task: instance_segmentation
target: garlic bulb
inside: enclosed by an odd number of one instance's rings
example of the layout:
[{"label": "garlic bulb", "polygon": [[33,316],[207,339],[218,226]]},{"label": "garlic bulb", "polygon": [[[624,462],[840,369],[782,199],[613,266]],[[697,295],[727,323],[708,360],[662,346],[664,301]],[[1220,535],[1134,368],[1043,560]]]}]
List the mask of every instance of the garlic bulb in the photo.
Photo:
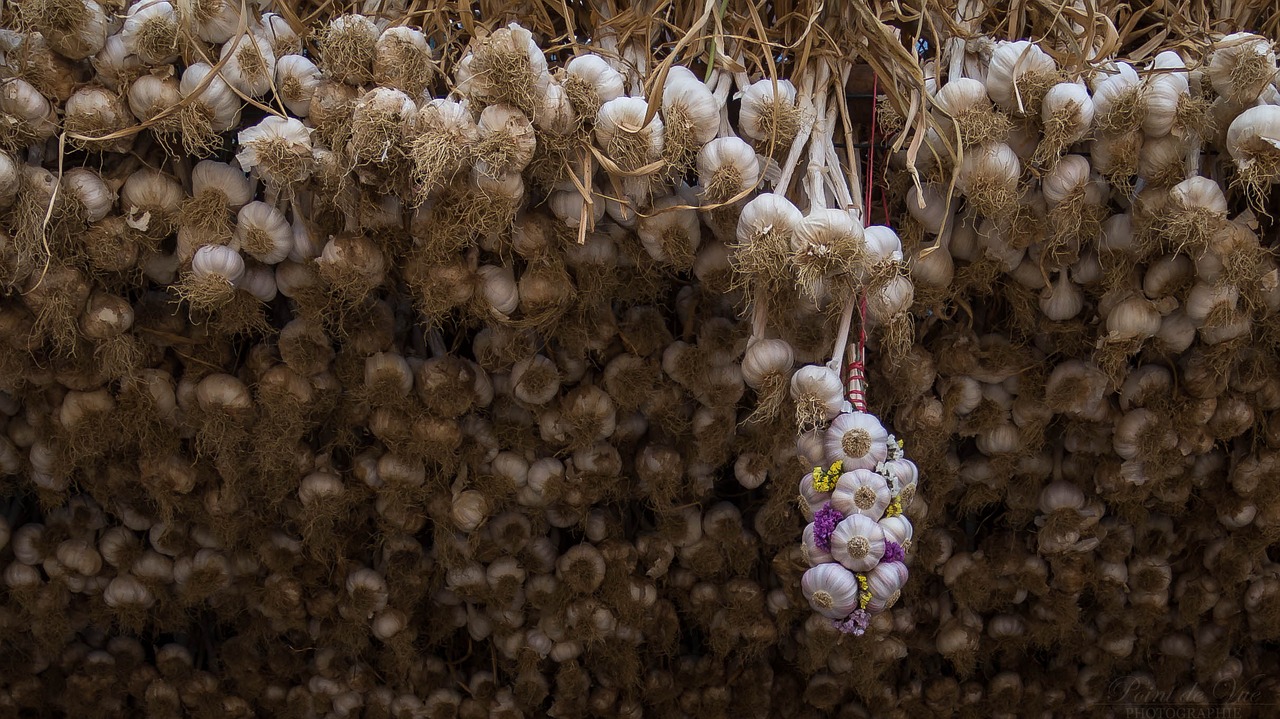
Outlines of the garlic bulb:
[{"label": "garlic bulb", "polygon": [[1021,165],[1017,156],[1008,145],[1001,143],[973,149],[965,153],[956,177],[956,185],[978,212],[988,217],[999,216],[1014,206],[1018,198],[1018,183],[1021,173]]},{"label": "garlic bulb", "polygon": [[19,143],[26,144],[51,137],[56,129],[56,115],[53,105],[33,86],[21,78],[10,78],[0,83],[0,112],[7,114],[6,123],[14,125],[6,132],[11,132]]},{"label": "garlic bulb", "polygon": [[797,418],[802,426],[811,426],[832,420],[841,413],[845,400],[845,387],[837,373],[827,367],[819,365],[806,365],[798,370],[791,378],[791,395],[797,406]]},{"label": "garlic bulb", "polygon": [[801,546],[804,559],[806,564],[810,567],[814,567],[835,561],[829,550],[818,547],[815,541],[814,523],[810,522],[805,528],[803,532]]},{"label": "garlic bulb", "polygon": [[536,354],[518,362],[512,367],[510,375],[510,386],[512,395],[526,404],[537,406],[547,405],[560,391],[559,370],[551,359],[539,354]]},{"label": "garlic bulb", "polygon": [[292,229],[282,213],[274,207],[263,202],[254,201],[246,204],[238,211],[233,249],[240,250],[265,264],[276,264],[286,259],[293,248],[293,236]]},{"label": "garlic bulb", "polygon": [[61,183],[67,192],[67,198],[73,205],[75,214],[88,223],[98,222],[106,217],[114,207],[116,200],[115,194],[99,174],[89,168],[77,167],[66,171],[63,175]]},{"label": "garlic bulb", "polygon": [[179,84],[180,93],[189,102],[188,111],[180,114],[184,146],[193,152],[205,151],[217,145],[218,140],[215,136],[234,127],[240,121],[241,101],[219,74],[214,74],[211,66],[205,63],[196,63],[187,67]]},{"label": "garlic bulb", "polygon": [[1246,32],[1238,32],[1227,36],[1214,43],[1205,72],[1214,90],[1229,102],[1248,104],[1256,100],[1266,86],[1274,80],[1277,71],[1276,56],[1271,43],[1267,38]]},{"label": "garlic bulb", "polygon": [[743,207],[739,216],[731,263],[736,271],[772,286],[783,286],[791,281],[788,266],[796,229],[803,219],[803,215],[795,205],[783,196],[772,193],[761,193]]},{"label": "garlic bulb", "polygon": [[287,55],[297,55],[303,51],[302,43],[297,32],[283,16],[273,12],[265,12],[258,18],[256,23],[251,27],[251,31],[257,36],[266,40],[275,56],[279,59]]},{"label": "garlic bulb", "polygon": [[701,147],[715,139],[720,127],[720,108],[710,88],[685,67],[673,64],[668,71],[662,91],[662,118],[666,155],[670,164],[683,170],[691,166]]},{"label": "garlic bulb", "polygon": [[536,145],[535,131],[531,122],[521,111],[513,107],[502,105],[490,105],[482,111],[477,126],[478,138],[474,151],[474,172],[489,178],[497,178],[522,172],[532,159]]},{"label": "garlic bulb", "polygon": [[760,166],[754,150],[744,141],[735,137],[722,137],[710,141],[699,151],[696,165],[704,203],[713,204],[726,202],[755,188],[760,180]]},{"label": "garlic bulb", "polygon": [[857,274],[865,269],[866,253],[863,228],[848,211],[816,208],[803,218],[797,226],[792,242],[792,260],[799,283],[811,297],[815,296],[822,281],[843,273]]},{"label": "garlic bulb", "polygon": [[772,377],[780,377],[789,384],[791,371],[794,361],[794,354],[790,345],[785,341],[776,339],[763,339],[748,347],[741,366],[742,374],[747,386],[759,390]]},{"label": "garlic bulb", "polygon": [[934,185],[924,185],[919,192],[913,185],[908,191],[906,199],[906,210],[922,227],[926,233],[937,234],[942,230],[944,224],[952,214],[952,208],[948,201],[948,195]]},{"label": "garlic bulb", "polygon": [[[232,289],[235,283],[242,278],[245,270],[243,258],[233,248],[217,245],[208,245],[198,248],[192,259],[192,273],[196,281],[202,285],[207,285],[208,294],[222,294]],[[201,301],[198,297],[193,301]]]},{"label": "garlic bulb", "polygon": [[138,0],[129,7],[120,33],[127,49],[148,65],[164,65],[176,60],[179,48],[179,26],[178,17],[171,3],[163,0]]},{"label": "garlic bulb", "polygon": [[92,0],[74,0],[65,3],[43,2],[25,4],[20,11],[33,28],[41,34],[52,50],[71,60],[82,60],[99,52],[105,45],[108,37],[113,31],[112,22],[102,5]]},{"label": "garlic bulb", "polygon": [[875,471],[864,469],[856,469],[841,475],[832,493],[830,504],[846,516],[858,514],[865,515],[873,521],[879,520],[892,500],[891,491],[884,477]]},{"label": "garlic bulb", "polygon": [[1084,83],[1057,83],[1045,93],[1041,110],[1041,118],[1044,125],[1044,136],[1037,152],[1043,159],[1047,159],[1069,146],[1085,139],[1092,127],[1095,115],[1094,103]]},{"label": "garlic bulb", "polygon": [[1270,105],[1261,105],[1244,110],[1231,123],[1227,131],[1226,140],[1227,148],[1256,204],[1260,203],[1265,186],[1280,181],[1280,106]]},{"label": "garlic bulb", "polygon": [[222,45],[220,56],[222,63],[221,77],[231,86],[250,97],[261,97],[271,90],[276,68],[276,57],[272,47],[268,40],[255,34],[243,34]]},{"label": "garlic bulb", "polygon": [[428,84],[432,82],[438,72],[433,60],[433,51],[423,31],[404,26],[395,26],[384,29],[375,44],[373,62],[373,76],[376,82],[403,92],[412,98],[422,96]]},{"label": "garlic bulb", "polygon": [[119,133],[133,124],[133,118],[123,98],[103,88],[90,85],[79,89],[67,99],[64,108],[64,127],[71,136],[69,140],[75,146],[90,150],[117,152],[126,152],[133,145],[133,138],[127,135],[110,139],[96,139]]},{"label": "garlic bulb", "polygon": [[1070,280],[1067,271],[1058,271],[1058,276],[1055,282],[1047,287],[1040,293],[1039,304],[1041,310],[1051,321],[1063,321],[1071,319],[1078,315],[1083,308],[1084,300],[1084,294],[1077,285]]},{"label": "garlic bulb", "polygon": [[290,113],[300,118],[308,118],[311,108],[311,102],[321,79],[320,69],[309,59],[299,54],[287,54],[278,57],[275,66],[275,86],[281,100]]},{"label": "garlic bulb", "polygon": [[1101,132],[1111,134],[1136,130],[1141,126],[1143,109],[1141,81],[1137,72],[1129,63],[1119,62],[1114,64],[1114,71],[1104,75],[1093,86],[1093,100],[1097,125]]},{"label": "garlic bulb", "polygon": [[529,30],[514,23],[473,40],[469,54],[455,68],[455,80],[459,92],[480,105],[506,104],[531,114],[551,81],[547,68],[546,58]]},{"label": "garlic bulb", "polygon": [[[648,110],[648,103],[644,98],[623,96],[603,103],[595,118],[594,135],[598,145],[623,174],[617,176],[628,200],[640,207],[647,206],[651,190],[649,177],[645,176],[631,176],[661,159],[665,145],[663,120],[656,114],[647,125],[644,121]],[[715,119],[718,127],[718,112]]]},{"label": "garlic bulb", "polygon": [[992,52],[985,83],[988,95],[999,108],[1018,116],[1032,115],[1040,112],[1042,98],[1057,79],[1057,67],[1052,58],[1036,45],[1028,41],[1000,42]]},{"label": "garlic bulb", "polygon": [[235,284],[236,288],[245,292],[264,303],[268,303],[274,299],[278,291],[274,272],[270,267],[259,264],[247,266],[245,272]]},{"label": "garlic bulb", "polygon": [[900,591],[905,585],[908,578],[908,571],[906,565],[902,561],[882,562],[868,572],[867,577],[868,590],[871,596],[866,609],[871,612],[879,612],[890,607],[896,602]]},{"label": "garlic bulb", "polygon": [[[139,121],[149,121],[182,102],[182,94],[179,89],[178,81],[170,77],[164,78],[149,74],[143,74],[135,79],[129,86],[127,97],[130,110]],[[169,114],[159,127],[166,130],[177,129],[177,117]]]},{"label": "garlic bulb", "polygon": [[1004,115],[996,112],[987,93],[987,89],[981,81],[964,77],[951,79],[939,89],[934,99],[939,108],[954,125],[964,148],[1001,142],[1009,129],[1009,122]]},{"label": "garlic bulb", "polygon": [[744,136],[753,141],[763,152],[773,148],[772,156],[778,156],[790,148],[801,128],[801,112],[797,104],[797,90],[789,80],[764,78],[753,83],[742,91],[739,115],[739,129]]},{"label": "garlic bulb", "polygon": [[855,411],[843,413],[834,418],[826,432],[825,445],[828,463],[842,462],[844,470],[865,469],[872,470],[888,457],[888,433],[878,419],[868,413]]},{"label": "garlic bulb", "polygon": [[474,143],[478,140],[478,129],[472,115],[465,106],[449,100],[435,99],[421,106],[414,121],[415,137],[410,152],[414,165],[414,179],[420,185],[419,200],[442,188],[462,169],[469,160]]},{"label": "garlic bulb", "polygon": [[283,188],[291,187],[306,180],[314,170],[311,135],[312,131],[295,118],[285,118],[269,115],[256,124],[239,132],[237,138],[241,149],[236,155],[236,160],[242,169],[264,180],[269,186]]},{"label": "garlic bulb", "polygon": [[1106,327],[1109,338],[1120,340],[1143,339],[1153,337],[1161,328],[1161,315],[1150,301],[1140,296],[1134,296],[1120,302],[1106,314]]},{"label": "garlic bulb", "polygon": [[801,581],[802,592],[814,610],[826,617],[833,619],[843,619],[858,607],[859,585],[854,574],[837,563],[825,563],[809,569],[804,574]]},{"label": "garlic bulb", "polygon": [[586,53],[574,57],[565,66],[561,86],[576,112],[583,117],[594,118],[602,105],[625,95],[625,86],[623,76],[598,55]]},{"label": "garlic bulb", "polygon": [[861,514],[854,514],[839,522],[830,537],[831,556],[847,569],[857,572],[865,572],[875,567],[880,561],[885,552],[886,537],[882,528],[875,520]]},{"label": "garlic bulb", "polygon": [[1159,54],[1152,65],[1159,71],[1149,76],[1142,91],[1145,113],[1142,123],[1142,129],[1150,138],[1157,138],[1168,134],[1173,130],[1178,119],[1178,108],[1189,93],[1189,81],[1185,66],[1177,53],[1168,52]]},{"label": "garlic bulb", "polygon": [[645,250],[655,261],[682,270],[691,268],[701,241],[701,224],[696,210],[692,209],[683,197],[676,195],[668,195],[653,202],[651,213],[641,217],[637,225],[636,232]]},{"label": "garlic bulb", "polygon": [[317,42],[321,66],[334,80],[353,85],[360,85],[372,79],[372,66],[379,30],[372,20],[362,15],[348,14],[333,18],[319,35]]}]

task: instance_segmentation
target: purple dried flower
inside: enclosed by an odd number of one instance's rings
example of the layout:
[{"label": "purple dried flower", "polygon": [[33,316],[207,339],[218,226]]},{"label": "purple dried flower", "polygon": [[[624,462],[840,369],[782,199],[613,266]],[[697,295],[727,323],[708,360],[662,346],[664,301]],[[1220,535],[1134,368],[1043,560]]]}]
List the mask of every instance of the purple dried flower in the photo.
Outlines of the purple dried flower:
[{"label": "purple dried flower", "polygon": [[864,634],[869,622],[870,616],[867,612],[861,609],[855,609],[847,619],[840,621],[834,621],[833,624],[838,631],[855,636],[860,636]]},{"label": "purple dried flower", "polygon": [[900,562],[905,560],[905,553],[900,544],[888,540],[885,544],[885,550],[880,562]]},{"label": "purple dried flower", "polygon": [[832,506],[830,502],[826,502],[814,515],[814,543],[817,548],[825,552],[830,552],[830,537],[839,523],[844,519],[844,515]]}]

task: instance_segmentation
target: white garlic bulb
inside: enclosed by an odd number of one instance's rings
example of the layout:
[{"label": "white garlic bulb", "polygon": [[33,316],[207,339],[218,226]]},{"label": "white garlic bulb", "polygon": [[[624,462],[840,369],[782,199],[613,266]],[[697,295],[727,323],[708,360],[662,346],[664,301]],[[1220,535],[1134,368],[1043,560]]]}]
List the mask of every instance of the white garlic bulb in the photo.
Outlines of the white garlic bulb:
[{"label": "white garlic bulb", "polygon": [[682,270],[692,267],[701,239],[701,224],[696,210],[690,207],[687,198],[679,195],[669,195],[654,201],[651,213],[641,217],[637,225],[636,233],[647,253],[656,261]]},{"label": "white garlic bulb", "polygon": [[1266,86],[1274,80],[1277,71],[1275,54],[1271,41],[1259,35],[1243,32],[1238,32],[1226,36],[1214,44],[1205,73],[1216,92],[1229,101],[1239,104],[1247,104],[1256,100]]},{"label": "white garlic bulb", "polygon": [[1153,65],[1156,72],[1149,76],[1142,90],[1142,97],[1145,110],[1142,123],[1142,129],[1147,136],[1154,138],[1169,134],[1174,128],[1180,103],[1189,93],[1188,72],[1177,53],[1167,52],[1159,55]]},{"label": "white garlic bulb", "polygon": [[216,44],[226,42],[234,37],[240,26],[239,4],[233,0],[178,0],[174,3],[185,31],[206,42]]},{"label": "white garlic bulb", "polygon": [[1063,321],[1071,319],[1077,316],[1083,308],[1084,300],[1083,291],[1069,278],[1067,270],[1060,270],[1056,279],[1053,283],[1042,290],[1039,297],[1039,305],[1041,310],[1047,318],[1053,321]]},{"label": "white garlic bulb", "polygon": [[282,213],[274,207],[264,202],[255,201],[246,204],[238,212],[233,248],[243,252],[266,264],[276,264],[287,258],[293,247],[293,236],[292,229]]},{"label": "white garlic bulb", "polygon": [[672,135],[668,140],[677,145],[679,151],[688,153],[691,160],[702,146],[715,139],[720,127],[720,108],[710,88],[685,67],[673,64],[668,71],[662,93],[662,112],[664,125],[670,126]]},{"label": "white garlic bulb", "polygon": [[836,484],[830,500],[833,506],[847,517],[856,514],[862,514],[874,521],[878,521],[893,498],[885,478],[877,472],[866,469],[856,469],[842,474]]},{"label": "white garlic bulb", "polygon": [[187,67],[179,84],[179,90],[184,98],[195,96],[195,101],[205,107],[208,112],[203,121],[209,123],[207,128],[186,124],[201,121],[189,114],[184,119],[184,140],[187,133],[196,132],[206,132],[221,133],[229,130],[239,123],[242,102],[235,94],[220,74],[214,74],[211,66],[206,63],[196,63]]},{"label": "white garlic bulb", "polygon": [[742,91],[739,115],[739,128],[743,135],[759,144],[764,151],[771,143],[779,150],[788,148],[796,137],[801,127],[796,88],[789,80],[769,78],[763,78],[750,85]]},{"label": "white garlic bulb", "polygon": [[179,47],[179,25],[177,15],[171,3],[163,0],[139,0],[130,6],[120,33],[127,49],[148,65],[162,65],[170,63],[177,58]]},{"label": "white garlic bulb", "polygon": [[192,260],[192,271],[199,277],[218,277],[231,284],[241,279],[245,270],[243,258],[233,248],[217,245],[206,245],[197,250]]},{"label": "white garlic bulb", "polygon": [[314,169],[311,134],[312,130],[297,119],[268,115],[255,125],[240,131],[237,137],[240,147],[235,159],[243,170],[263,179],[268,185],[276,187],[288,187],[306,181]]},{"label": "white garlic bulb", "polygon": [[856,469],[873,469],[888,457],[888,433],[877,418],[865,412],[854,411],[843,413],[834,418],[825,434],[825,445],[828,464],[840,460],[846,472]]},{"label": "white garlic bulb", "polygon": [[275,75],[276,57],[272,47],[268,40],[255,34],[243,34],[222,45],[220,56],[222,63],[221,76],[231,86],[250,97],[261,97],[271,90]]},{"label": "white garlic bulb", "polygon": [[797,406],[797,415],[809,418],[811,424],[830,421],[840,414],[845,404],[845,387],[838,374],[826,366],[818,365],[806,365],[798,370],[791,378],[791,395]]},{"label": "white garlic bulb", "polygon": [[1044,98],[1041,110],[1041,118],[1045,128],[1045,140],[1057,147],[1066,147],[1082,140],[1087,136],[1092,127],[1095,115],[1094,103],[1084,83],[1059,83],[1049,89]]},{"label": "white garlic bulb", "polygon": [[1006,111],[1021,116],[1040,112],[1040,100],[1056,78],[1057,68],[1054,60],[1036,44],[1026,40],[1014,42],[999,42],[992,52],[985,83],[988,95],[997,106]]},{"label": "white garlic bulb", "polygon": [[586,53],[574,57],[565,66],[565,74],[562,83],[565,93],[577,112],[586,117],[595,117],[601,105],[624,95],[625,87],[623,76],[598,55]]},{"label": "white garlic bulb", "polygon": [[789,379],[794,360],[794,353],[789,343],[779,339],[764,339],[756,342],[747,349],[741,364],[743,378],[747,385],[753,389],[760,389],[769,375],[780,375]]},{"label": "white garlic bulb", "polygon": [[857,572],[866,572],[875,567],[883,556],[886,548],[884,531],[876,520],[860,514],[852,514],[838,523],[830,538],[831,547],[830,554],[838,562],[847,569]]},{"label": "white garlic bulb", "polygon": [[[607,156],[623,173],[636,173],[661,159],[665,145],[663,119],[655,114],[648,124],[644,122],[648,109],[648,103],[644,98],[623,96],[603,103],[595,118],[594,135],[597,143]],[[650,193],[650,181],[647,176],[639,177],[624,174],[618,178],[628,199],[637,206],[647,206]],[[718,112],[716,118],[718,128]]]},{"label": "white garlic bulb", "polygon": [[760,165],[754,149],[744,141],[735,137],[723,137],[712,140],[703,146],[698,155],[696,163],[700,186],[704,201],[711,203],[726,202],[755,188],[760,180]]},{"label": "white garlic bulb", "polygon": [[835,563],[825,563],[809,569],[803,574],[801,584],[803,593],[813,609],[820,614],[831,619],[843,619],[858,607],[859,584],[854,573]]},{"label": "white garlic bulb", "polygon": [[536,144],[535,131],[531,122],[519,109],[505,105],[490,105],[483,110],[477,123],[478,141],[475,151],[474,172],[489,178],[496,178],[523,171],[532,159]]},{"label": "white garlic bulb", "polygon": [[1261,105],[1244,110],[1231,122],[1226,135],[1227,149],[1246,183],[1257,186],[1280,182],[1280,111],[1280,106],[1270,105]]}]

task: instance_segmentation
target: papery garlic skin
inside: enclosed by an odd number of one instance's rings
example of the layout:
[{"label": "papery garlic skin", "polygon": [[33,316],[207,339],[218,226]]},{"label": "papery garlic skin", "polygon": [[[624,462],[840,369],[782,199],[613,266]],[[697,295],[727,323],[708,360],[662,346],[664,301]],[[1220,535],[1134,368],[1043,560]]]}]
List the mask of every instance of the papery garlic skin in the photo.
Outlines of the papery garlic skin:
[{"label": "papery garlic skin", "polygon": [[269,41],[257,35],[247,34],[233,39],[223,45],[220,56],[222,64],[221,76],[231,86],[250,97],[261,97],[271,90],[275,74],[276,57]]},{"label": "papery garlic skin", "polygon": [[1051,57],[1036,45],[1028,41],[1000,42],[992,53],[985,83],[988,95],[998,107],[1017,116],[1040,112],[1040,101],[1057,71],[1056,64]]},{"label": "papery garlic skin", "polygon": [[872,569],[879,563],[885,552],[886,537],[884,531],[876,520],[861,514],[854,514],[839,522],[830,537],[832,558],[847,569],[857,572],[865,572]]},{"label": "papery garlic skin", "polygon": [[148,65],[164,65],[176,60],[179,48],[179,24],[178,17],[171,3],[163,0],[139,0],[130,6],[120,33],[126,47]]},{"label": "papery garlic skin", "polygon": [[254,201],[247,204],[238,211],[236,226],[234,248],[243,251],[263,263],[269,265],[279,263],[288,257],[293,248],[293,234],[292,229],[285,217],[278,209],[264,202]]},{"label": "papery garlic skin", "polygon": [[1215,91],[1221,96],[1232,102],[1246,104],[1255,101],[1266,85],[1273,81],[1276,73],[1276,57],[1271,41],[1261,36],[1244,32],[1239,32],[1227,36],[1214,43],[1208,66],[1205,71]]},{"label": "papery garlic skin", "polygon": [[594,118],[601,105],[625,95],[625,85],[623,77],[599,55],[588,53],[576,56],[565,65],[565,74],[562,85],[567,96],[576,111],[583,116]]},{"label": "papery garlic skin", "polygon": [[1272,184],[1280,181],[1280,106],[1270,105],[1261,105],[1244,110],[1232,121],[1226,133],[1226,148],[1249,184],[1255,185]]},{"label": "papery garlic skin", "polygon": [[233,249],[228,247],[215,245],[206,245],[197,250],[192,260],[192,271],[198,276],[216,276],[224,279],[229,283],[233,283],[241,279],[245,270],[245,265],[242,257]]},{"label": "papery garlic skin", "polygon": [[767,151],[771,143],[775,148],[775,155],[788,148],[795,139],[801,127],[801,112],[797,105],[797,90],[790,80],[762,78],[742,91],[739,119],[739,128],[744,136],[756,142],[762,152]]},{"label": "papery garlic skin", "polygon": [[836,563],[821,564],[806,571],[801,580],[802,591],[813,609],[824,616],[833,619],[844,619],[858,606],[859,585],[853,573]]},{"label": "papery garlic skin", "polygon": [[[665,145],[663,118],[655,114],[648,124],[643,124],[648,110],[648,103],[644,98],[623,96],[603,103],[595,118],[594,136],[598,145],[611,160],[625,173],[634,173],[662,158]],[[651,178],[631,176],[627,174],[619,178],[628,199],[637,206],[642,207],[649,205]]]},{"label": "papery garlic skin", "polygon": [[821,365],[806,365],[798,370],[791,378],[791,395],[798,405],[797,413],[807,415],[812,423],[831,421],[842,412],[846,401],[844,396],[845,388],[838,374],[829,368]]},{"label": "papery garlic skin", "polygon": [[645,250],[655,261],[681,269],[691,268],[701,241],[701,224],[696,210],[692,208],[683,196],[670,195],[654,201],[651,214],[640,218],[636,232]]},{"label": "papery garlic skin", "polygon": [[874,521],[880,519],[892,500],[892,495],[886,479],[878,473],[867,469],[857,469],[851,472],[845,472],[837,482],[831,498],[832,506],[846,516],[857,514],[865,515]]},{"label": "papery garlic skin", "polygon": [[830,426],[826,431],[825,444],[828,463],[842,462],[845,471],[860,469],[872,470],[888,457],[888,433],[876,417],[867,413],[855,411],[841,414],[833,419]]},{"label": "papery garlic skin", "polygon": [[708,142],[699,152],[696,164],[700,185],[705,201],[712,203],[725,202],[745,194],[760,183],[760,166],[754,149],[744,141],[735,137],[721,137]]},{"label": "papery garlic skin", "polygon": [[320,83],[321,75],[319,68],[307,57],[297,54],[287,54],[279,57],[275,64],[275,84],[281,100],[290,113],[300,118],[306,118],[310,115],[312,97]]}]

